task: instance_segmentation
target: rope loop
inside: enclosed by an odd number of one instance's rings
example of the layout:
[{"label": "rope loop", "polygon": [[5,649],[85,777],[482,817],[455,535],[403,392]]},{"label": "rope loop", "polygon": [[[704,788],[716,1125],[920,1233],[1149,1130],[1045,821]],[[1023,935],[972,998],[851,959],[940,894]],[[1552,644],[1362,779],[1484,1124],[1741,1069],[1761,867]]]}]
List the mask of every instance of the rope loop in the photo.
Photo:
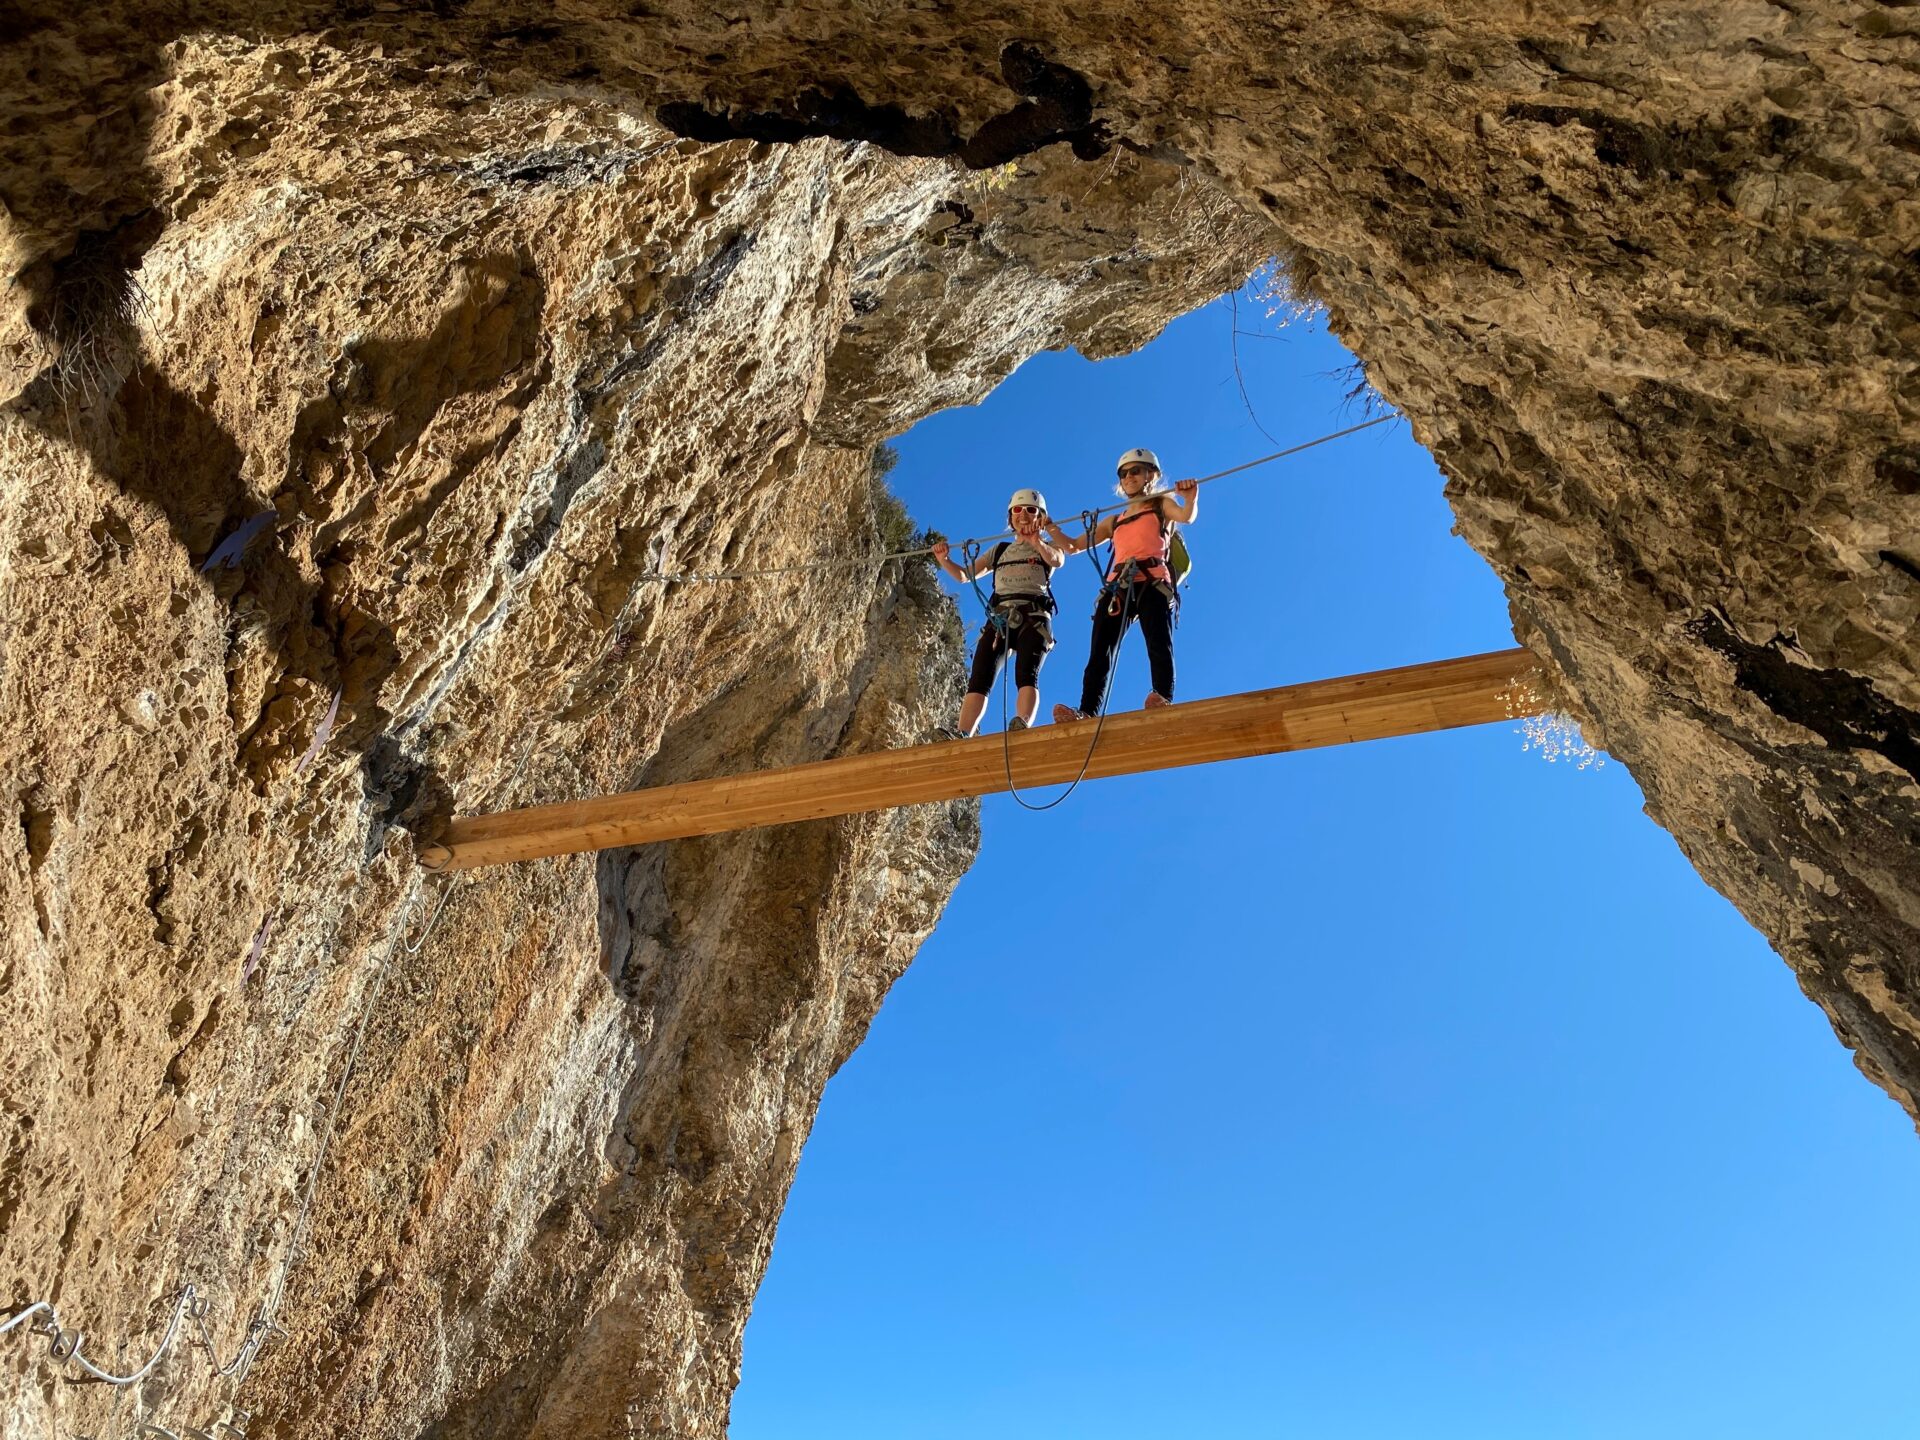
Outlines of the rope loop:
[{"label": "rope loop", "polygon": [[[1008,702],[1008,674],[1014,659],[1010,647],[1000,679],[1003,747],[1003,764],[1008,792],[1022,808],[1032,812],[1043,812],[1059,806],[1074,793],[1085,778],[1102,732],[1118,665],[1117,646],[1114,662],[1110,664],[1102,695],[1100,708],[1086,754],[1077,774],[1064,792],[1050,800],[1042,803],[1029,802],[1021,794],[1014,780],[1011,768],[1011,731],[1007,728]],[[1131,622],[1132,585],[1127,585],[1123,604],[1121,634],[1123,638]]]},{"label": "rope loop", "polygon": [[1004,640],[1008,633],[1007,620],[1004,615],[996,611],[988,595],[982,590],[977,576],[978,562],[982,549],[982,541],[969,539],[963,543],[966,576],[986,616],[987,622],[1000,632]]},{"label": "rope loop", "polygon": [[1095,553],[1094,535],[1097,528],[1099,516],[1097,511],[1089,509],[1081,511],[1079,517],[1083,528],[1082,541],[1082,552],[1094,569],[1098,579],[1104,585],[1105,573]]},{"label": "rope loop", "polygon": [[[222,1364],[208,1322],[212,1303],[189,1282],[174,1295],[164,1333],[148,1361],[130,1374],[115,1374],[95,1364],[84,1351],[85,1331],[65,1328],[53,1303],[37,1301],[0,1321],[0,1336],[16,1329],[48,1339],[48,1358],[57,1365],[72,1365],[85,1373],[72,1378],[79,1383],[99,1382],[118,1387],[133,1386],[146,1378],[172,1349],[184,1326],[191,1324],[187,1348],[205,1350],[209,1368],[217,1379],[244,1383],[265,1342],[288,1333],[274,1321],[293,1268],[307,1253],[307,1226],[319,1180],[345,1108],[343,1102],[396,953],[417,954],[436,929],[458,881],[446,884],[418,937],[409,940],[408,931],[422,909],[423,892],[416,889],[404,903],[372,981],[330,1101],[316,1096],[312,1109],[327,1118],[307,1175],[301,1205],[284,1253],[232,1360]],[[154,1433],[173,1434],[151,1426]]]}]

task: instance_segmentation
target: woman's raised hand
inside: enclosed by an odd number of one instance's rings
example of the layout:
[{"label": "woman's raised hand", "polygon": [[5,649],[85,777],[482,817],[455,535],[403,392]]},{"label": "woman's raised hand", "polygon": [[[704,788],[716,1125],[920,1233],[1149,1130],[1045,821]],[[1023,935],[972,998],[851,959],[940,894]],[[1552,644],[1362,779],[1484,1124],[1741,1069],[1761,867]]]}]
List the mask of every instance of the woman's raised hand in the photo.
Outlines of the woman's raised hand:
[{"label": "woman's raised hand", "polygon": [[944,540],[938,540],[932,546],[932,553],[935,559],[940,562],[948,562],[950,555],[950,544]]},{"label": "woman's raised hand", "polygon": [[1197,493],[1198,483],[1196,479],[1188,478],[1176,482],[1175,489],[1180,496],[1189,498]]}]

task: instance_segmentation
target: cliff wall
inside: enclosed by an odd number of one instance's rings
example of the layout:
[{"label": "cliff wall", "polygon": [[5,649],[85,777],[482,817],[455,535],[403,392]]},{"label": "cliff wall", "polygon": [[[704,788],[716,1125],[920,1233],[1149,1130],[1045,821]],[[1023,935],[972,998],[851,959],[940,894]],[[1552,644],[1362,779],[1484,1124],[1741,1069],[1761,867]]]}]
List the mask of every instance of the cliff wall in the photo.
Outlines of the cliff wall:
[{"label": "cliff wall", "polygon": [[[238,1394],[184,1347],[147,1392],[177,1423],[206,1424],[238,1398],[256,1435],[718,1434],[747,1307],[818,1093],[935,917],[976,840],[969,807],[939,807],[485,874],[440,898],[410,869],[408,831],[435,816],[921,739],[952,700],[954,623],[923,571],[849,569],[758,588],[660,586],[654,569],[795,561],[880,543],[867,450],[933,408],[973,399],[1035,348],[1126,349],[1278,252],[1443,464],[1461,529],[1506,581],[1517,626],[1698,868],[1771,938],[1867,1073],[1912,1112],[1920,1089],[1920,548],[1918,11],[1892,4],[1358,5],[548,7],[472,4],[21,8],[0,37],[0,254],[14,283],[0,297],[0,783],[19,815],[0,835],[7,935],[0,1012],[18,1062],[1,1078],[0,1251],[8,1283],[140,1360],[180,1281],[200,1287],[223,1356],[282,1272],[323,1137],[332,1137],[273,1342]],[[60,1384],[39,1358],[5,1368],[13,1434],[108,1426],[113,1397]],[[203,568],[262,513],[238,565]],[[364,1015],[366,1036],[336,1114],[330,1102]]]},{"label": "cliff wall", "polygon": [[[9,1296],[50,1300],[106,1369],[136,1369],[190,1283],[222,1365],[237,1355],[266,1296],[283,1331],[239,1384],[210,1375],[195,1319],[140,1393],[172,1430],[250,1412],[252,1435],[716,1434],[722,1427],[748,1305],[820,1093],[927,932],[977,844],[977,808],[959,803],[432,881],[412,865],[412,832],[441,816],[919,742],[957,706],[959,619],[924,565],[857,565],[748,585],[659,584],[656,571],[793,564],[899,546],[904,519],[872,482],[871,447],[939,406],[973,400],[1036,348],[1132,344],[1246,273],[1257,228],[1155,161],[1090,176],[1067,155],[992,177],[850,141],[710,145],[672,135],[628,98],[537,84],[491,86],[469,66],[397,78],[396,62],[317,39],[261,46],[203,36],[174,44],[150,105],[159,227],[100,229],[26,279],[53,309],[17,308],[4,422],[0,784],[18,820],[0,831],[8,933],[0,1005],[9,1042],[0,1215]],[[123,1433],[138,1401],[58,1382],[39,1341],[7,1336],[5,1434]]]}]

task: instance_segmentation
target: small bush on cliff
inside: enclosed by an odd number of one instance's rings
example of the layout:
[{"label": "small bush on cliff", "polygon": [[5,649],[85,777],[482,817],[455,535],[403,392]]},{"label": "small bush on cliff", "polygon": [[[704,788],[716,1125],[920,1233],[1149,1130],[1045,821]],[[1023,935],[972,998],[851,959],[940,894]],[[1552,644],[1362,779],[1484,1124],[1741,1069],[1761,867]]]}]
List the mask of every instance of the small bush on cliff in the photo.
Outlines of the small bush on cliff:
[{"label": "small bush on cliff", "polygon": [[1018,176],[1018,162],[1009,161],[1004,164],[969,173],[963,183],[965,188],[976,193],[987,194],[1005,191],[1010,187]]},{"label": "small bush on cliff", "polygon": [[[896,447],[884,442],[875,447],[870,458],[870,494],[880,546],[887,553],[926,548],[947,537],[933,528],[921,530],[916,527],[904,503],[889,488],[885,479],[898,465],[900,457]],[[949,599],[943,599],[938,610],[941,637],[947,649],[957,654],[964,654],[965,629],[957,606]],[[933,567],[930,557],[922,556],[902,562],[903,568],[919,566],[931,576]]]},{"label": "small bush on cliff", "polygon": [[1274,320],[1276,328],[1283,329],[1295,324],[1310,327],[1326,318],[1328,308],[1315,289],[1316,271],[1308,259],[1295,251],[1274,255],[1256,269],[1246,284],[1252,298],[1265,307],[1267,318]]},{"label": "small bush on cliff", "polygon": [[139,322],[149,314],[149,298],[110,232],[85,235],[69,256],[45,270],[44,292],[29,306],[28,319],[56,354],[44,377],[63,408],[70,411],[76,402],[90,404],[112,392],[132,369],[138,346],[136,331]]},{"label": "small bush on cliff", "polygon": [[1364,361],[1357,359],[1349,364],[1329,373],[1329,377],[1344,388],[1341,410],[1344,415],[1357,406],[1361,415],[1368,418],[1391,412],[1392,408],[1374,387]]},{"label": "small bush on cliff", "polygon": [[914,522],[904,503],[891,490],[885,479],[899,463],[899,452],[893,445],[883,442],[875,447],[870,458],[870,498],[882,549],[891,552],[917,548],[922,541]]},{"label": "small bush on cliff", "polygon": [[1585,737],[1576,718],[1569,712],[1571,705],[1558,685],[1541,670],[1514,679],[1502,696],[1508,716],[1519,721],[1516,732],[1522,736],[1522,752],[1533,751],[1550,764],[1565,760],[1577,771],[1605,766],[1605,757]]}]

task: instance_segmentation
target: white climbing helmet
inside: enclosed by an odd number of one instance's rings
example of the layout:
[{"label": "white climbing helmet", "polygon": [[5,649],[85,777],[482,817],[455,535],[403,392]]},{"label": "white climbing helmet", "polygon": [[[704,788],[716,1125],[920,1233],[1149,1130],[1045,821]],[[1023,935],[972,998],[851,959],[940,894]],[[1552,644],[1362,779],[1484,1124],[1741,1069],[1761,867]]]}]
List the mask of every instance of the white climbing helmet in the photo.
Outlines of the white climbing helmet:
[{"label": "white climbing helmet", "polygon": [[1116,472],[1122,472],[1131,464],[1144,463],[1152,467],[1157,474],[1162,468],[1155,453],[1146,448],[1134,448],[1122,453],[1116,464]]},{"label": "white climbing helmet", "polygon": [[1014,491],[1009,500],[1008,505],[1009,510],[1016,506],[1025,505],[1035,505],[1043,516],[1049,513],[1046,500],[1042,493],[1033,488],[1021,488]]}]

